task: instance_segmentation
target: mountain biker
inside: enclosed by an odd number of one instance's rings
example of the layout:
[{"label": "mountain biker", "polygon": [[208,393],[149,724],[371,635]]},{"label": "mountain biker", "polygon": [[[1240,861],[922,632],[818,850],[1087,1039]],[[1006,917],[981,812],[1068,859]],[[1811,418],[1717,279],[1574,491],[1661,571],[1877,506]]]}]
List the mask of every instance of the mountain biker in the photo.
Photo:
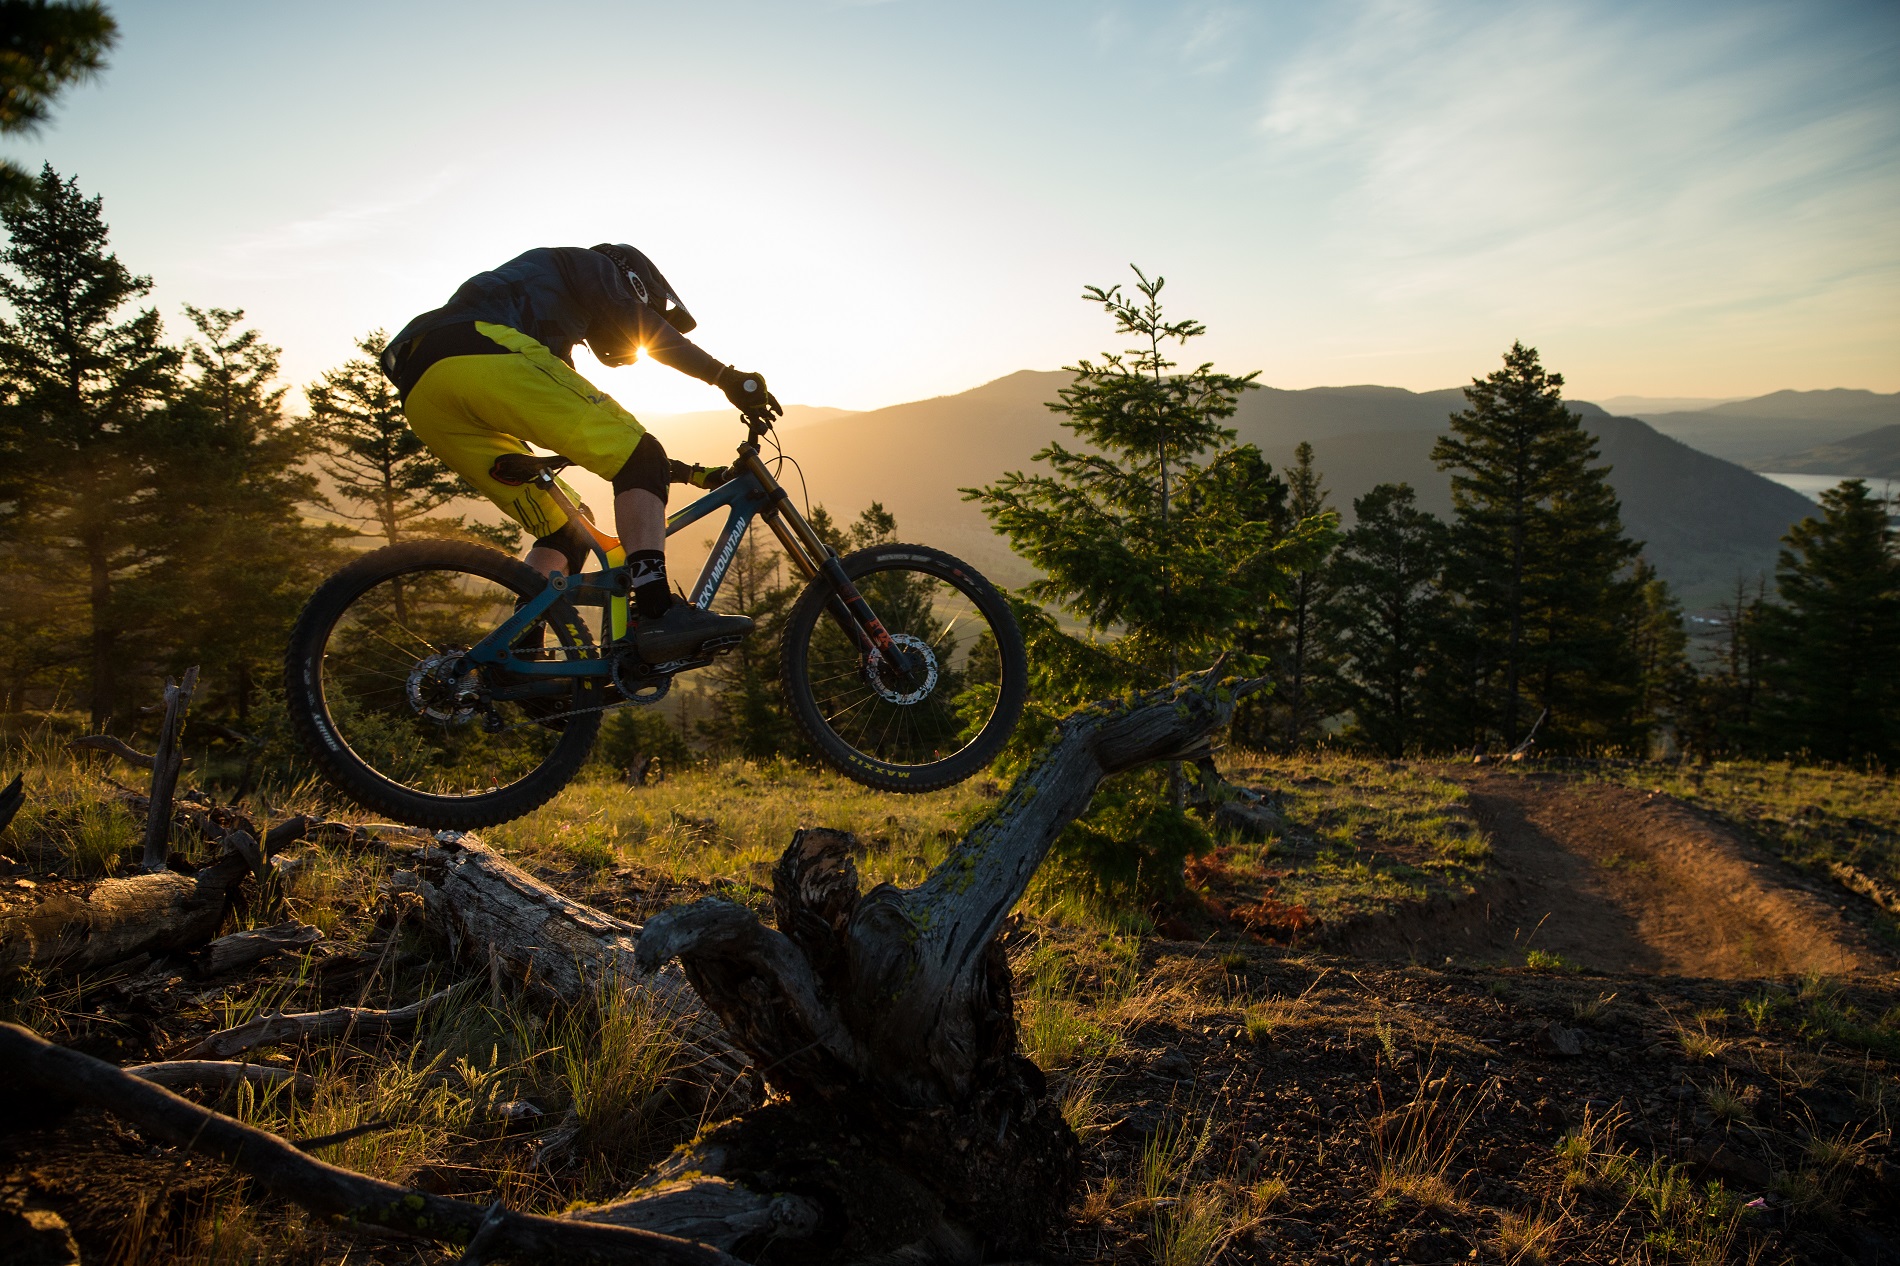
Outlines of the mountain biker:
[{"label": "mountain biker", "polygon": [[464,282],[444,306],[414,318],[389,343],[381,367],[398,390],[411,429],[438,457],[536,537],[524,560],[543,574],[582,571],[588,553],[587,536],[534,485],[510,485],[490,473],[496,458],[540,445],[609,480],[638,624],[631,635],[636,652],[650,664],[685,658],[710,639],[749,632],[751,620],[701,610],[672,593],[664,564],[665,510],[669,481],[711,486],[720,475],[669,460],[659,441],[635,417],[573,369],[572,347],[583,340],[604,365],[630,364],[643,350],[653,359],[720,388],[742,413],[769,418],[783,413],[761,376],[722,364],[684,337],[697,323],[649,257],[627,244],[601,244],[590,248],[536,248]]}]

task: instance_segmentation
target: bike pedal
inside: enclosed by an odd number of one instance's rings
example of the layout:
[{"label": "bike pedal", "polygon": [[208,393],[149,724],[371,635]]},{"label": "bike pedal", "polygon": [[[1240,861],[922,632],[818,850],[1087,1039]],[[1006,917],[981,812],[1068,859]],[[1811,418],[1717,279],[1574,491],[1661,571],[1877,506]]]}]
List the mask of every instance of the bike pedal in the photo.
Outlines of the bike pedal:
[{"label": "bike pedal", "polygon": [[731,636],[712,639],[702,644],[697,653],[701,655],[717,654],[737,647],[745,640],[745,633]]}]

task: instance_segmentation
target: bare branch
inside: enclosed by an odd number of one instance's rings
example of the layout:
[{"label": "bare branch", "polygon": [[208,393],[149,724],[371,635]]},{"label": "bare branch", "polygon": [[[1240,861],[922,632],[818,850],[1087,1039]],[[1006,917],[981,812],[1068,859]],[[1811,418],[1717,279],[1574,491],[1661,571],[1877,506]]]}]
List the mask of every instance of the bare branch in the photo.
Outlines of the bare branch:
[{"label": "bare branch", "polygon": [[261,1046],[301,1040],[346,1037],[368,1039],[411,1029],[427,1010],[447,1000],[454,990],[448,988],[401,1008],[384,1010],[344,1006],[308,1013],[270,1013],[243,1024],[210,1034],[183,1053],[189,1058],[226,1058]]},{"label": "bare branch", "polygon": [[[7,1078],[105,1109],[153,1136],[232,1165],[275,1194],[316,1213],[397,1231],[446,1244],[467,1245],[488,1218],[488,1209],[364,1176],[308,1156],[284,1139],[195,1104],[112,1065],[49,1042],[21,1026],[0,1023],[0,1068]],[[562,1220],[503,1211],[487,1247],[496,1255],[540,1262],[657,1263],[666,1266],[739,1266],[737,1258],[705,1245],[647,1231],[575,1220]]]}]

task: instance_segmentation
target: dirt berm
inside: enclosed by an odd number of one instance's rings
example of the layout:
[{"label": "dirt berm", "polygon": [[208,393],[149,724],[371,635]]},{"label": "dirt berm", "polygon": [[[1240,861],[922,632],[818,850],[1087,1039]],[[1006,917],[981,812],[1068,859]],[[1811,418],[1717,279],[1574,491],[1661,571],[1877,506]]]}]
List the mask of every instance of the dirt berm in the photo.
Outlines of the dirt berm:
[{"label": "dirt berm", "polygon": [[1868,932],[1844,914],[1852,898],[1819,882],[1811,883],[1721,825],[1669,796],[1551,774],[1486,771],[1466,775],[1471,805],[1493,845],[1496,875],[1474,895],[1340,928],[1326,938],[1332,945],[1364,956],[1424,962],[1523,963],[1530,949],[1556,953],[1573,965],[1604,971],[1724,978],[1750,978],[1814,972],[1835,975],[1893,970],[1893,959]]}]

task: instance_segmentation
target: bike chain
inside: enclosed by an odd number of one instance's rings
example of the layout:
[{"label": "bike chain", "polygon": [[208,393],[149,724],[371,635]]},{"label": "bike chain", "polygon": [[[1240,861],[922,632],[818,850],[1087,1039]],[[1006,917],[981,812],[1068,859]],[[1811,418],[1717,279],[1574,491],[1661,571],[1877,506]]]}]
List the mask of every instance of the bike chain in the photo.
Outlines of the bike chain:
[{"label": "bike chain", "polygon": [[[504,726],[490,733],[506,733],[516,729],[542,725],[548,721],[633,707],[653,706],[662,700],[657,698],[649,701],[630,700],[623,696],[620,701],[588,708],[575,709],[533,718]],[[669,691],[673,676],[684,669],[678,669],[664,678]]]}]

